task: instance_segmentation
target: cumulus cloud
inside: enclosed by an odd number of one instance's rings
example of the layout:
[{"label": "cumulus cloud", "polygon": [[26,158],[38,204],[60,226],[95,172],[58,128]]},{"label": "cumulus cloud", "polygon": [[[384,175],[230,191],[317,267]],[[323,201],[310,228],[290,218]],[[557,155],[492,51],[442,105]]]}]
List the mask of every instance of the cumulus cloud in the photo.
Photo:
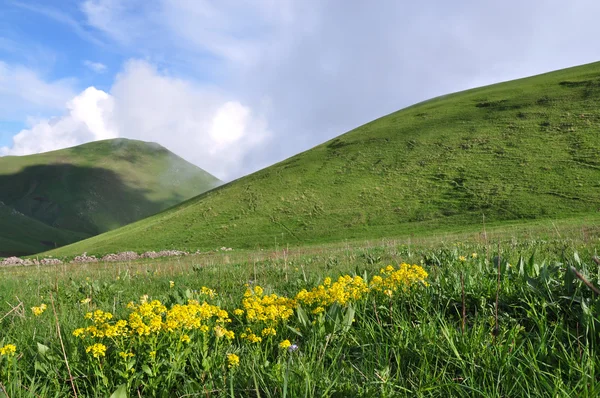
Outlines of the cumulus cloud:
[{"label": "cumulus cloud", "polygon": [[104,73],[107,69],[106,65],[102,64],[102,63],[87,60],[83,61],[83,64],[91,70],[97,73]]},{"label": "cumulus cloud", "polygon": [[265,120],[248,106],[228,97],[217,89],[200,87],[188,81],[175,78],[160,72],[146,61],[129,61],[117,78],[109,93],[90,87],[67,103],[68,112],[63,117],[39,121],[30,128],[22,131],[14,137],[12,148],[0,148],[1,155],[20,155],[43,152],[97,140],[121,137],[157,142],[220,178],[227,180],[243,175],[245,156],[263,142],[269,134]]},{"label": "cumulus cloud", "polygon": [[66,103],[67,112],[64,116],[47,120],[39,120],[34,123],[31,128],[22,130],[13,137],[13,144],[11,148],[6,147],[0,148],[0,155],[25,155],[49,151],[77,145],[85,142],[118,137],[117,131],[112,127],[111,115],[114,111],[114,99],[108,94],[100,90],[90,87]]}]

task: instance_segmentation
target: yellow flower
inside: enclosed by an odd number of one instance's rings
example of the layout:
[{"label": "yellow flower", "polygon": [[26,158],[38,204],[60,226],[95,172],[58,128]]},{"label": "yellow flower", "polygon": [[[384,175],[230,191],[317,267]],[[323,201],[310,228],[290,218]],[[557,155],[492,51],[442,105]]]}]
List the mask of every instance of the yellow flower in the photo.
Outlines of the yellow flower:
[{"label": "yellow flower", "polygon": [[85,298],[81,300],[80,301],[81,304],[87,304],[91,302],[91,298],[87,297],[88,298]]},{"label": "yellow flower", "polygon": [[74,329],[73,334],[72,332],[73,336],[77,337],[81,336],[83,339],[85,336],[85,329],[83,328],[79,328],[75,330]]},{"label": "yellow flower", "polygon": [[266,328],[265,327],[262,331],[262,336],[276,335],[276,330],[274,328],[270,327]]},{"label": "yellow flower", "polygon": [[8,356],[6,357],[13,356],[16,352],[16,345],[12,344],[8,344],[0,348],[0,356]]},{"label": "yellow flower", "polygon": [[459,261],[464,262],[466,261],[466,257],[464,256],[459,256]]},{"label": "yellow flower", "polygon": [[234,315],[238,316],[242,316],[244,314],[244,310],[238,308],[233,311]]},{"label": "yellow flower", "polygon": [[213,289],[208,288],[204,286],[202,286],[201,289],[201,294],[209,296],[210,298],[214,298],[217,294],[216,293]]},{"label": "yellow flower", "polygon": [[151,359],[155,359],[156,355],[156,351],[151,351],[149,354],[149,355]]},{"label": "yellow flower", "polygon": [[233,368],[239,366],[239,357],[235,354],[227,354],[228,367],[231,368]]},{"label": "yellow flower", "polygon": [[477,258],[478,254],[474,252],[471,254],[472,259],[473,258]]},{"label": "yellow flower", "polygon": [[93,357],[99,359],[100,357],[104,357],[106,352],[107,347],[104,344],[98,343],[95,344],[86,348],[86,353],[91,353]]},{"label": "yellow flower", "polygon": [[169,281],[169,284],[170,288],[173,288],[175,285],[174,281]]},{"label": "yellow flower", "polygon": [[181,336],[180,341],[185,343],[189,343],[190,341],[190,339],[189,335],[185,334]]},{"label": "yellow flower", "polygon": [[279,343],[279,348],[284,349],[286,349],[291,346],[291,342],[290,341],[286,339]]},{"label": "yellow flower", "polygon": [[134,354],[130,352],[125,352],[121,351],[120,353],[119,351],[119,356],[124,359],[135,356],[134,355]]},{"label": "yellow flower", "polygon": [[38,316],[40,315],[46,310],[47,306],[47,305],[42,303],[39,307],[31,307],[32,313],[33,311],[34,316]]}]

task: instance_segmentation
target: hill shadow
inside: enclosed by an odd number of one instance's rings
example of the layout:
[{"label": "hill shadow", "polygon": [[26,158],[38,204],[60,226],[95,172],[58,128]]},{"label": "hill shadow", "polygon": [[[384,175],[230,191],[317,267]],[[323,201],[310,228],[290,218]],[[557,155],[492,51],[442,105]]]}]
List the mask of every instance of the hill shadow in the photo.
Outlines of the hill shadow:
[{"label": "hill shadow", "polygon": [[[0,201],[19,212],[54,228],[94,235],[125,225],[164,210],[171,203],[184,201],[183,196],[171,197],[169,201],[153,201],[148,199],[149,190],[132,187],[126,184],[118,174],[111,170],[100,168],[78,166],[70,164],[32,165],[14,174],[0,175]],[[38,242],[45,246],[57,244],[53,236],[45,236]]]}]

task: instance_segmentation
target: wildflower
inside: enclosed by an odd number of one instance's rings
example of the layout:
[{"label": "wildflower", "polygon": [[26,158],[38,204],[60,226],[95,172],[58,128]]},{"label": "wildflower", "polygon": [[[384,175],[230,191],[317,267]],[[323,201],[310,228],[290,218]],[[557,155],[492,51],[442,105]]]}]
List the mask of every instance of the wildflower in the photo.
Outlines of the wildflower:
[{"label": "wildflower", "polygon": [[478,254],[475,252],[474,251],[471,255],[471,258],[477,258]]},{"label": "wildflower", "polygon": [[120,353],[119,351],[119,356],[124,359],[126,359],[134,356],[134,354],[130,352],[125,352],[121,351]]},{"label": "wildflower", "polygon": [[220,338],[224,336],[226,330],[220,326],[216,326],[214,329],[215,335],[218,338]]},{"label": "wildflower", "polygon": [[244,310],[238,308],[233,311],[234,315],[238,316],[242,316],[244,314]]},{"label": "wildflower", "polygon": [[227,354],[228,367],[231,368],[233,368],[239,366],[239,357],[235,354]]},{"label": "wildflower", "polygon": [[189,343],[190,341],[190,339],[189,335],[185,334],[181,336],[180,341],[185,343]]},{"label": "wildflower", "polygon": [[202,285],[200,293],[204,295],[211,297],[209,298],[213,298],[218,294],[212,289],[208,288]]},{"label": "wildflower", "polygon": [[106,352],[107,347],[104,344],[98,343],[95,344],[86,348],[86,353],[91,353],[93,357],[99,359],[100,357],[104,357]]},{"label": "wildflower", "polygon": [[262,336],[276,335],[276,330],[274,328],[270,327],[266,328],[265,327],[262,331]]},{"label": "wildflower", "polygon": [[76,337],[80,337],[80,335],[83,339],[85,336],[85,329],[83,328],[77,328],[79,329],[75,329],[72,334]]},{"label": "wildflower", "polygon": [[14,355],[16,352],[16,345],[12,344],[8,344],[1,347],[0,348],[0,356],[5,356],[9,357]]},{"label": "wildflower", "polygon": [[294,344],[293,344],[288,347],[288,352],[294,352],[299,349],[298,345]]},{"label": "wildflower", "polygon": [[464,256],[459,256],[459,261],[464,262],[466,261],[466,257]]},{"label": "wildflower", "polygon": [[156,355],[156,351],[151,351],[149,354],[150,358],[153,360],[155,359]]},{"label": "wildflower", "polygon": [[91,302],[91,298],[87,297],[85,298],[80,300],[80,303],[83,304],[87,304]]},{"label": "wildflower", "polygon": [[283,349],[287,349],[292,345],[290,341],[286,339],[279,343],[279,348]]},{"label": "wildflower", "polygon": [[46,309],[47,308],[46,304],[43,304],[43,302],[40,306],[36,307],[31,307],[32,313],[33,311],[34,316],[38,316],[42,314]]},{"label": "wildflower", "polygon": [[175,286],[175,282],[173,281],[169,281],[169,287],[172,288]]}]

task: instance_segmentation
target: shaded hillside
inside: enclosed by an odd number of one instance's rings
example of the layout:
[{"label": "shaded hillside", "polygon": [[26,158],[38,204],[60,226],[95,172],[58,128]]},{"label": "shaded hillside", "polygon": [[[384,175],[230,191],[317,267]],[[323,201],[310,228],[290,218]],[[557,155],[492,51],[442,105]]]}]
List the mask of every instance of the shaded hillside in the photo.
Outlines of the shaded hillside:
[{"label": "shaded hillside", "polygon": [[418,104],[376,120],[303,153],[190,200],[172,209],[128,226],[52,252],[57,255],[74,255],[84,251],[100,253],[124,250],[181,249],[270,246],[358,238],[374,238],[406,234],[411,232],[481,224],[484,215],[487,223],[544,218],[559,218],[599,212],[600,202],[600,62],[448,95]]},{"label": "shaded hillside", "polygon": [[30,156],[0,158],[0,201],[4,208],[0,223],[0,253],[22,254],[43,251],[114,229],[156,213],[216,186],[219,181],[214,177],[156,144],[122,139],[95,142],[67,149]]}]

